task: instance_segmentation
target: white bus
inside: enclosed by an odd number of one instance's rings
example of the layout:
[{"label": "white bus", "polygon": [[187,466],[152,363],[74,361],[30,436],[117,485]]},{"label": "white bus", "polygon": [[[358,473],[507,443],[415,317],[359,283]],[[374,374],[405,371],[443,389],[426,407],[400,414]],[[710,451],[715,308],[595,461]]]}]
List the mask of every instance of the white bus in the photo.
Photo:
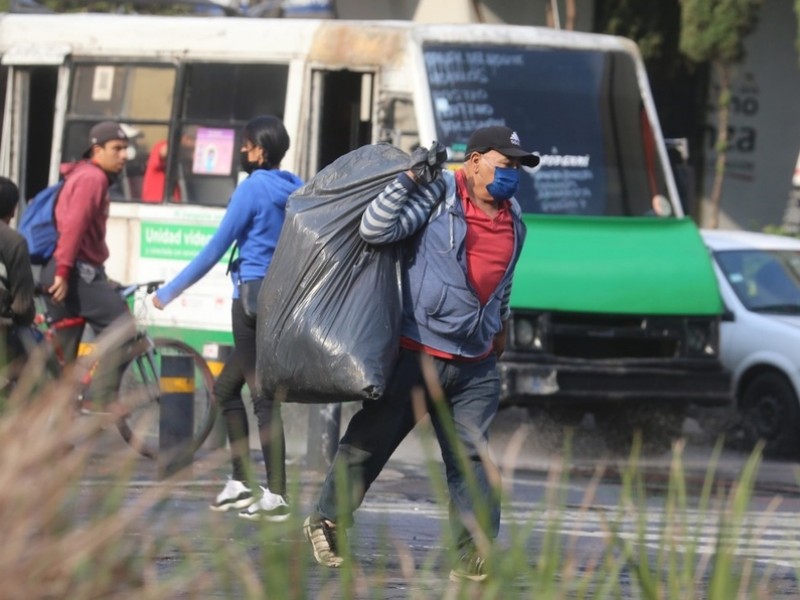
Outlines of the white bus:
[{"label": "white bus", "polygon": [[[111,277],[121,281],[170,278],[204,245],[218,223],[237,180],[240,129],[252,116],[267,113],[282,117],[293,142],[282,166],[307,178],[344,153],[363,144],[385,139],[409,149],[420,138],[414,105],[423,77],[411,42],[413,31],[407,23],[347,23],[328,21],[78,14],[64,15],[5,15],[0,15],[2,134],[0,145],[0,172],[18,182],[24,199],[58,179],[60,164],[78,159],[92,124],[108,118],[121,120],[132,141],[125,174],[113,188],[108,238],[111,254],[107,267]],[[162,313],[149,315],[153,324],[194,343],[229,341],[229,288],[223,260],[218,267]],[[147,163],[163,148],[166,152],[155,194]],[[433,139],[433,123],[428,116],[426,137]]]},{"label": "white bus", "polygon": [[[711,266],[695,227],[683,214],[640,54],[632,41],[611,36],[507,25],[421,25],[414,22],[74,15],[0,15],[1,79],[4,85],[0,172],[17,180],[26,198],[57,179],[61,163],[77,159],[92,124],[111,117],[122,121],[132,137],[131,152],[125,175],[114,188],[109,228],[109,274],[118,280],[169,279],[190,260],[213,232],[239,176],[237,160],[240,127],[254,115],[269,113],[282,117],[293,141],[283,166],[307,179],[341,155],[364,144],[386,141],[407,150],[435,139],[447,145],[454,167],[463,157],[468,135],[479,126],[504,123],[517,131],[525,144],[543,155],[539,169],[526,171],[518,194],[530,231],[511,297],[515,314],[504,378],[505,397],[519,403],[558,398],[582,406],[601,390],[618,401],[658,393],[683,406],[695,386],[706,401],[722,402],[726,384],[716,371],[716,328],[721,308]],[[229,341],[229,290],[224,262],[162,313],[149,315],[153,325],[196,344]],[[163,177],[149,180],[147,161],[164,148]],[[641,375],[633,385],[628,375],[632,369]]]}]

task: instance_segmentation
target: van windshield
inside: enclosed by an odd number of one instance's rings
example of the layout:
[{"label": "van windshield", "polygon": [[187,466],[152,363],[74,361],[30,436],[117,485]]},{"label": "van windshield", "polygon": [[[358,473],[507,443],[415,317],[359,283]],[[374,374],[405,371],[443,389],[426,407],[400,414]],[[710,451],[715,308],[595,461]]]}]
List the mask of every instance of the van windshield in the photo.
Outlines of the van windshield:
[{"label": "van windshield", "polygon": [[505,125],[517,131],[524,147],[541,154],[541,165],[535,170],[524,169],[517,197],[524,211],[532,213],[575,215],[641,216],[655,214],[653,207],[668,196],[661,164],[656,155],[654,136],[643,107],[633,57],[623,52],[526,47],[428,43],[423,50],[438,140],[448,146],[454,161],[462,160],[469,136],[476,128],[489,125]]}]

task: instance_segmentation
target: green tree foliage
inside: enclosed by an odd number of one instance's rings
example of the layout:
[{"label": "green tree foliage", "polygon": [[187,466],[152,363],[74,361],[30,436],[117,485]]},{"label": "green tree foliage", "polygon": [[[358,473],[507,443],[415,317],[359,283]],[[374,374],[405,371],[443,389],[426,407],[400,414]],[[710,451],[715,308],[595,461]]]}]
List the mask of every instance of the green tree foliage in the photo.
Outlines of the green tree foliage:
[{"label": "green tree foliage", "polygon": [[121,8],[124,10],[126,6],[119,6],[122,3],[98,1],[94,1],[82,2],[78,0],[40,0],[40,4],[57,12],[76,12],[80,11],[91,12],[115,12]]},{"label": "green tree foliage", "polygon": [[191,13],[191,7],[167,1],[163,2],[136,2],[91,0],[87,1],[81,0],[39,0],[42,5],[57,12],[96,12],[129,13],[174,15],[187,14]]},{"label": "green tree foliage", "polygon": [[681,21],[680,50],[692,60],[698,63],[709,63],[715,72],[719,86],[717,102],[717,137],[715,145],[716,157],[714,179],[709,199],[710,213],[703,223],[714,229],[718,226],[722,188],[727,156],[731,93],[731,87],[736,65],[742,61],[745,55],[744,38],[755,29],[762,0],[681,0]]},{"label": "green tree foliage", "polygon": [[645,61],[659,60],[670,52],[669,38],[677,35],[677,23],[673,16],[676,11],[673,2],[664,2],[648,3],[645,9],[639,0],[597,0],[595,8],[595,22],[597,31],[630,38],[636,42]]},{"label": "green tree foliage", "polygon": [[[198,9],[202,9],[203,0],[116,0],[37,0],[38,4],[44,8],[58,13],[67,12],[88,12],[134,14],[183,15],[196,13]],[[13,0],[0,0],[0,12],[5,12],[13,8]],[[212,9],[215,6],[209,3]]]},{"label": "green tree foliage", "polygon": [[680,45],[681,51],[697,62],[716,61],[732,65],[741,61],[744,57],[744,49],[743,38],[754,30],[757,23],[757,18],[763,0],[681,0],[682,14],[682,25]]}]

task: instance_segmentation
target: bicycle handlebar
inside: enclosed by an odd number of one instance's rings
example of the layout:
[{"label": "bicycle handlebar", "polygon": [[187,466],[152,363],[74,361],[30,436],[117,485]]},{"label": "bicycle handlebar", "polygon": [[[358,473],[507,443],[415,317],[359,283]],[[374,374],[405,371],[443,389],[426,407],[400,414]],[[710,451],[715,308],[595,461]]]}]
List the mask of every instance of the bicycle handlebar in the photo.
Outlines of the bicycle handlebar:
[{"label": "bicycle handlebar", "polygon": [[[117,284],[115,288],[123,299],[126,299],[133,295],[136,291],[142,288],[146,288],[146,294],[153,294],[164,282],[164,280],[153,280],[145,282],[135,283],[125,285],[121,284]],[[49,296],[50,294],[47,288],[40,283],[37,283],[34,289],[34,294],[38,296]]]},{"label": "bicycle handlebar", "polygon": [[164,282],[164,280],[154,280],[146,282],[136,283],[118,287],[117,289],[121,296],[126,299],[135,293],[139,289],[146,288],[146,294],[151,294],[158,290],[158,289]]}]

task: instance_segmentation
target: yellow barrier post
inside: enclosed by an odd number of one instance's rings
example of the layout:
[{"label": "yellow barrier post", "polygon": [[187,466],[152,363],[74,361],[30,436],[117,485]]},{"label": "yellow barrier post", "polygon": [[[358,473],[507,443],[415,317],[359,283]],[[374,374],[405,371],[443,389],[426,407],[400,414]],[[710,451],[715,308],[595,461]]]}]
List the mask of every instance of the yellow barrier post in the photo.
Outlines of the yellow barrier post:
[{"label": "yellow barrier post", "polygon": [[191,467],[193,459],[192,443],[194,426],[194,396],[195,392],[194,365],[191,356],[161,356],[159,431],[158,475],[161,480],[181,472],[183,477],[191,477]]}]

